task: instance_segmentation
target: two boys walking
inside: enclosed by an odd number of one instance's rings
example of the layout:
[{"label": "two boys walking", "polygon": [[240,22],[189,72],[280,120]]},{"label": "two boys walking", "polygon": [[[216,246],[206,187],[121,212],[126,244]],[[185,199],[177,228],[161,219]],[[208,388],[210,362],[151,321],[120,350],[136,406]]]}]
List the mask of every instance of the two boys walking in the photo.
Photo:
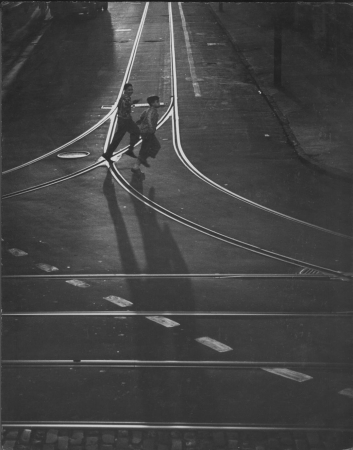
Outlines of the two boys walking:
[{"label": "two boys walking", "polygon": [[[116,149],[127,131],[130,135],[130,143],[128,151],[124,153],[132,158],[136,158],[136,162],[131,171],[137,175],[142,175],[140,168],[141,164],[149,168],[150,166],[146,159],[149,157],[155,158],[161,147],[159,142],[155,135],[159,116],[157,110],[160,107],[159,96],[151,96],[146,99],[150,107],[143,112],[139,120],[135,123],[131,116],[131,111],[132,105],[138,103],[140,99],[132,101],[131,98],[133,92],[133,88],[131,83],[124,84],[124,92],[118,103],[118,119],[117,130],[112,141],[102,156],[109,162],[115,149]],[[134,154],[133,149],[141,134],[142,143],[138,157]]]}]

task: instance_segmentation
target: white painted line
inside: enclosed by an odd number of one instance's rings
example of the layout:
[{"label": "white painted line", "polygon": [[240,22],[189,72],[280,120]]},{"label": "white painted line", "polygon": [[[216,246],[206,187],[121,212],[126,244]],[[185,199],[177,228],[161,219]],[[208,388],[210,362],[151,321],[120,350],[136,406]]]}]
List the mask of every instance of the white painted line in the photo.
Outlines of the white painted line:
[{"label": "white painted line", "polygon": [[[149,107],[151,106],[147,103],[145,103],[139,104],[141,103],[133,105],[136,107]],[[164,106],[166,104],[161,102],[160,101],[160,106]]]},{"label": "white painted line", "polygon": [[116,296],[110,295],[112,296],[105,297],[103,298],[119,306],[124,307],[130,306],[134,304],[133,303],[129,301]]},{"label": "white painted line", "polygon": [[310,275],[321,274],[321,272],[313,269],[308,268],[304,268],[298,273],[301,274],[305,274]]},{"label": "white painted line", "polygon": [[207,43],[208,46],[212,46],[221,45],[225,46],[227,44],[223,43]]},{"label": "white painted line", "polygon": [[195,339],[198,342],[206,346],[210,347],[210,348],[219,352],[224,352],[233,350],[232,348],[211,338],[207,337],[203,337]]},{"label": "white painted line", "polygon": [[267,368],[262,368],[262,370],[281,376],[290,379],[294,381],[301,382],[307,381],[313,378],[314,377],[308,376],[308,375],[293,371],[289,369],[281,368],[273,368],[275,369]]},{"label": "white painted line", "polygon": [[40,264],[36,264],[36,268],[37,267],[42,270],[46,272],[51,272],[60,270],[57,267],[42,263],[38,263]]},{"label": "white painted line", "polygon": [[[137,104],[131,106],[138,107],[147,107],[151,106],[147,103],[140,103],[138,104]],[[103,105],[102,104],[101,109],[110,109],[114,106],[113,105],[109,106],[111,105]],[[165,106],[165,103],[161,102],[160,101],[160,106]]]},{"label": "white painted line", "polygon": [[168,319],[164,317],[156,316],[148,316],[146,318],[159,324],[169,328],[169,327],[173,327],[181,325],[180,324],[172,320]]},{"label": "white painted line", "polygon": [[69,280],[65,282],[67,283],[77,287],[85,288],[90,286],[90,285],[86,283],[76,279],[71,279],[73,280]]},{"label": "white painted line", "polygon": [[347,388],[342,390],[339,392],[339,394],[347,396],[351,398],[353,398],[353,389],[351,388]]},{"label": "white painted line", "polygon": [[29,254],[19,249],[13,248],[8,250],[9,252],[10,253],[15,256],[24,256]]},{"label": "white painted line", "polygon": [[186,27],[186,23],[183,11],[181,4],[181,2],[178,2],[181,17],[184,34],[186,45],[187,54],[189,63],[190,71],[195,97],[201,97],[201,94],[199,85],[197,81],[197,78],[191,48],[188,32]]}]

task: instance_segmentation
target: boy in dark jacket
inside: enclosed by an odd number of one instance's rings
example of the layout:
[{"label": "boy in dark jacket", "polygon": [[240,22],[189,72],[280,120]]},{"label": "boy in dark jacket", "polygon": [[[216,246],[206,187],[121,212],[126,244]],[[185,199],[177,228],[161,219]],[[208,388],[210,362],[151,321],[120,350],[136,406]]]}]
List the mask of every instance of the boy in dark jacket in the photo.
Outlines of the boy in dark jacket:
[{"label": "boy in dark jacket", "polygon": [[109,161],[112,156],[115,149],[116,149],[126,133],[127,131],[130,135],[130,143],[128,151],[125,152],[125,154],[136,159],[136,155],[133,153],[133,149],[139,138],[139,131],[138,127],[131,117],[131,106],[138,103],[139,99],[132,101],[131,98],[133,91],[132,83],[126,83],[124,86],[124,92],[118,103],[118,118],[117,129],[113,139],[103,155],[103,158]]},{"label": "boy in dark jacket", "polygon": [[141,164],[147,167],[151,167],[147,161],[147,157],[155,158],[161,147],[159,142],[155,135],[159,116],[157,110],[160,106],[159,96],[151,96],[146,99],[150,106],[151,107],[143,112],[140,118],[136,123],[139,125],[142,142],[139,155],[134,166],[131,170],[134,173],[138,175],[143,175],[140,169]]}]

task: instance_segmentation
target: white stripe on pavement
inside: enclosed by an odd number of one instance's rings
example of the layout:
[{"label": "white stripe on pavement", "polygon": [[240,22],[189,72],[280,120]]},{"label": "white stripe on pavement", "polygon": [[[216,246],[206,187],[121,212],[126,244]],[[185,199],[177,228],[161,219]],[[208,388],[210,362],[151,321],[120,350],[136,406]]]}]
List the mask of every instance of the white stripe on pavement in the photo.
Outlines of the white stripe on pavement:
[{"label": "white stripe on pavement", "polygon": [[351,388],[347,388],[342,390],[339,392],[339,394],[347,396],[351,398],[353,398],[353,389]]},{"label": "white stripe on pavement", "polygon": [[71,279],[73,280],[69,280],[65,282],[67,283],[77,287],[85,288],[90,286],[90,285],[86,283],[76,279]]},{"label": "white stripe on pavement", "polygon": [[29,254],[19,249],[13,248],[8,250],[10,254],[11,253],[14,256],[18,257],[19,256],[24,256]]},{"label": "white stripe on pavement", "polygon": [[275,369],[269,368],[262,368],[262,370],[281,376],[290,379],[294,381],[301,382],[307,381],[314,378],[308,375],[293,371],[289,369],[281,368],[273,368]]},{"label": "white stripe on pavement", "polygon": [[195,339],[198,342],[206,346],[210,347],[210,348],[219,352],[224,352],[233,350],[232,348],[226,345],[211,338],[207,337],[203,337]]},{"label": "white stripe on pavement", "polygon": [[201,97],[201,94],[199,85],[197,81],[197,79],[192,52],[190,43],[189,36],[186,26],[186,23],[182,7],[180,2],[178,2],[181,17],[185,40],[188,59],[193,87],[195,95],[195,97]]},{"label": "white stripe on pavement", "polygon": [[129,301],[116,296],[110,295],[112,296],[105,297],[103,298],[119,306],[124,307],[130,306],[134,304],[133,303]]},{"label": "white stripe on pavement", "polygon": [[164,317],[156,316],[147,316],[146,318],[159,324],[169,328],[169,327],[173,327],[181,325],[180,324],[172,320],[168,319]]},{"label": "white stripe on pavement", "polygon": [[36,264],[35,266],[42,270],[46,272],[51,272],[60,270],[57,267],[42,263],[38,263],[40,264]]}]

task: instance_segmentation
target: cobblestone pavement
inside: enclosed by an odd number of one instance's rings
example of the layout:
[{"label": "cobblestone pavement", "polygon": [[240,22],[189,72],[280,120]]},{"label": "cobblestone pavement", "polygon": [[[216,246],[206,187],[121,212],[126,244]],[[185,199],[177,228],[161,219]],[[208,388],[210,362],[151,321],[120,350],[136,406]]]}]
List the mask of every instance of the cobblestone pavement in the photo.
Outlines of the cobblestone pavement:
[{"label": "cobblestone pavement", "polygon": [[37,429],[33,430],[25,428],[11,429],[4,428],[2,432],[2,450],[112,450],[116,449],[147,450],[234,450],[238,449],[243,450],[342,450],[351,449],[353,445],[353,433],[345,433],[325,431],[321,432],[311,431],[269,431],[265,432],[255,431],[187,431],[133,430],[69,429]]}]

